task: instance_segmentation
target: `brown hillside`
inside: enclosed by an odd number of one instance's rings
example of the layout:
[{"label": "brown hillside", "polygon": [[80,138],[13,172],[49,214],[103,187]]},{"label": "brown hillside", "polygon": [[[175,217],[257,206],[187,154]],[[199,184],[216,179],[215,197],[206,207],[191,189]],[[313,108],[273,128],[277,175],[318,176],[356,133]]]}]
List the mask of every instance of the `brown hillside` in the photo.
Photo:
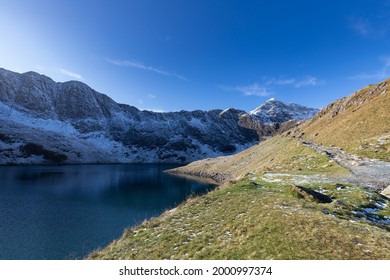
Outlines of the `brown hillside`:
[{"label": "brown hillside", "polygon": [[172,173],[185,174],[212,180],[216,182],[224,182],[228,180],[237,179],[250,172],[314,172],[339,174],[345,172],[333,162],[329,162],[326,156],[318,154],[313,150],[303,146],[297,138],[301,136],[311,141],[327,146],[333,145],[362,156],[390,161],[390,97],[389,90],[390,79],[381,83],[368,86],[347,97],[338,100],[325,107],[311,119],[305,122],[280,136],[275,136],[233,156],[213,158],[194,162],[186,166],[173,170]]},{"label": "brown hillside", "polygon": [[347,173],[345,169],[341,167],[334,162],[329,162],[328,158],[324,155],[317,153],[313,149],[306,147],[296,139],[289,137],[283,137],[278,135],[264,141],[236,155],[220,157],[196,161],[185,166],[174,169],[169,172],[173,173],[182,174],[209,179],[217,183],[221,183],[230,180],[235,180],[242,177],[246,174],[251,172],[260,173],[272,171],[281,172],[290,172],[302,174],[326,173],[335,175]]},{"label": "brown hillside", "polygon": [[324,108],[310,120],[301,126],[304,133],[304,138],[325,145],[334,145],[353,153],[368,157],[390,161],[390,79],[378,84],[368,86],[347,97],[337,100]]}]

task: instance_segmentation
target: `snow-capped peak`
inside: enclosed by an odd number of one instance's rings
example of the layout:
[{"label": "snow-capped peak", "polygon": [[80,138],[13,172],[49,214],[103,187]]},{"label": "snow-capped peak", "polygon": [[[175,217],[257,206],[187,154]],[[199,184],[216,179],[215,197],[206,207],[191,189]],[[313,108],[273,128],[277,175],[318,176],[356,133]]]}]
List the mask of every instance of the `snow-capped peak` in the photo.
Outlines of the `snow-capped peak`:
[{"label": "snow-capped peak", "polygon": [[320,110],[308,107],[297,104],[291,103],[287,104],[283,102],[279,101],[274,98],[271,98],[265,102],[255,109],[249,112],[249,115],[266,124],[278,122],[278,123],[287,121],[292,120],[302,120],[310,118]]}]

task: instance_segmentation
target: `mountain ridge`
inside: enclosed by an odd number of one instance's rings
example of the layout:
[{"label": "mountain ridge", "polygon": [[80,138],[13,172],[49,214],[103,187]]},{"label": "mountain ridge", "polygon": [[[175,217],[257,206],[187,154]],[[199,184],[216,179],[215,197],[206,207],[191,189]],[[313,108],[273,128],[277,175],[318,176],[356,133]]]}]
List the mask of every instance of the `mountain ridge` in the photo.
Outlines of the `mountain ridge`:
[{"label": "mountain ridge", "polygon": [[308,119],[312,117],[321,110],[312,108],[293,103],[285,103],[275,99],[276,98],[271,98],[259,106],[255,109],[249,112],[249,116],[250,115],[254,117],[261,122],[265,124],[280,123],[284,121],[280,121],[287,119],[292,120],[303,120]]},{"label": "mountain ridge", "polygon": [[[361,185],[380,191],[390,183],[390,177],[387,171],[390,160],[390,116],[387,111],[390,106],[390,78],[380,83],[367,86],[346,97],[337,100],[326,106],[312,118],[305,121],[285,132],[264,141],[232,156],[207,159],[193,162],[188,165],[172,170],[171,173],[204,177],[219,183],[225,183],[230,180],[236,180],[250,173],[297,172],[309,173],[313,171],[314,166],[322,173],[334,175],[338,165],[351,172],[348,176],[344,176],[344,180],[356,182]],[[325,156],[320,164],[312,159],[318,156]]]},{"label": "mountain ridge", "polygon": [[[33,72],[21,74],[0,68],[0,164],[75,163],[130,162],[160,162],[181,163],[209,157],[232,154],[243,150],[257,143],[260,137],[265,137],[282,131],[285,127],[278,124],[265,125],[242,110],[231,108],[224,110],[217,109],[206,111],[201,110],[160,113],[138,109],[130,105],[117,103],[108,96],[98,92],[80,81],[56,82],[46,76]],[[293,127],[295,122],[289,122]]]}]

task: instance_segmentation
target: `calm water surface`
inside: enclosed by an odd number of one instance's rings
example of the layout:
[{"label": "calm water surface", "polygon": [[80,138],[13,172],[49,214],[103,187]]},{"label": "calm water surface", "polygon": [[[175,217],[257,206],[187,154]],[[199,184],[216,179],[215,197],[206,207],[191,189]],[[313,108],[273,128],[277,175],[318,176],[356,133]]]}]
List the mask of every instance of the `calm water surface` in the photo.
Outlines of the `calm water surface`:
[{"label": "calm water surface", "polygon": [[204,193],[211,189],[211,185],[205,184],[163,173],[164,170],[176,167],[171,165],[142,164],[142,165],[130,164],[114,165],[49,166],[28,166],[0,167],[0,259],[71,259],[82,258],[92,251],[105,246],[113,240],[119,238],[126,227],[130,227],[140,223],[144,220],[160,214],[165,210],[173,207],[184,200],[190,195]]}]

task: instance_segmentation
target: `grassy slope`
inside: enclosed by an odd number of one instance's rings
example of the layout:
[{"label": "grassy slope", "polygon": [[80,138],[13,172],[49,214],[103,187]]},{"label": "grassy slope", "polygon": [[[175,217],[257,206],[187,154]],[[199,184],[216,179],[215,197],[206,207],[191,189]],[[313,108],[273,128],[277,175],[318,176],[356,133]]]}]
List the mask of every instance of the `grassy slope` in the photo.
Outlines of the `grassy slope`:
[{"label": "grassy slope", "polygon": [[[177,208],[125,232],[122,238],[100,251],[92,253],[88,258],[95,259],[390,259],[390,224],[370,224],[362,218],[361,214],[364,208],[374,208],[377,203],[388,205],[389,200],[374,193],[356,186],[347,186],[334,183],[307,182],[301,185],[318,191],[321,190],[335,199],[331,204],[321,204],[296,197],[287,187],[291,182],[282,176],[270,181],[267,172],[301,175],[326,174],[330,175],[345,174],[347,171],[314,150],[303,146],[295,137],[304,132],[304,137],[324,145],[334,145],[362,155],[389,160],[390,127],[388,110],[390,103],[388,89],[390,81],[381,84],[370,86],[349,97],[330,105],[312,121],[307,123],[296,132],[271,138],[237,155],[195,162],[175,171],[187,174],[209,177],[217,181],[228,179],[233,180],[226,186],[215,190],[204,196],[191,198]],[[388,206],[370,215],[388,220],[390,210]]]},{"label": "grassy slope", "polygon": [[237,179],[248,173],[255,172],[267,172],[271,171],[302,173],[307,174],[322,173],[339,175],[348,172],[334,162],[328,160],[326,156],[318,154],[313,150],[304,146],[297,140],[289,137],[275,136],[252,147],[238,154],[227,157],[221,157],[197,161],[183,167],[178,168],[173,172],[197,175],[204,173],[211,174],[230,174],[222,177],[228,177],[231,179]]},{"label": "grassy slope", "polygon": [[[91,254],[88,258],[95,259],[390,259],[390,236],[389,231],[358,219],[351,214],[363,205],[372,204],[374,197],[383,202],[383,198],[378,195],[354,186],[340,189],[336,184],[329,183],[321,184],[321,188],[337,200],[330,204],[320,204],[293,196],[287,187],[289,183],[281,180],[277,183],[265,180],[263,172],[269,169],[297,174],[341,174],[347,172],[323,156],[301,145],[296,139],[277,136],[236,156],[215,160],[215,165],[209,165],[209,170],[231,172],[243,176],[240,180],[222,188],[217,189],[204,196],[191,198],[176,209],[126,231],[122,238],[101,251]],[[319,184],[308,183],[304,186],[318,190]],[[390,215],[390,210],[383,210],[380,216]],[[233,161],[233,165],[226,169],[226,161]],[[249,163],[239,165],[248,159]],[[241,175],[249,172],[254,172],[247,175]],[[324,210],[331,215],[323,214]]]},{"label": "grassy slope", "polygon": [[378,84],[368,86],[350,96],[337,101],[324,108],[324,110],[310,122],[303,126],[304,137],[320,144],[327,145],[334,145],[342,148],[352,153],[367,157],[378,158],[383,160],[390,161],[390,116],[389,112],[390,104],[390,79]]},{"label": "grassy slope", "polygon": [[[90,259],[390,259],[390,231],[365,223],[351,220],[345,207],[352,207],[353,200],[343,203],[321,204],[294,197],[284,185],[268,183],[256,183],[248,178],[225,188],[213,191],[207,195],[190,199],[176,209],[170,211],[135,228],[127,230],[122,238],[101,251],[90,255]],[[338,212],[338,217],[326,215],[321,212],[324,208],[331,212]],[[330,184],[322,188],[336,189],[334,185]]]}]

